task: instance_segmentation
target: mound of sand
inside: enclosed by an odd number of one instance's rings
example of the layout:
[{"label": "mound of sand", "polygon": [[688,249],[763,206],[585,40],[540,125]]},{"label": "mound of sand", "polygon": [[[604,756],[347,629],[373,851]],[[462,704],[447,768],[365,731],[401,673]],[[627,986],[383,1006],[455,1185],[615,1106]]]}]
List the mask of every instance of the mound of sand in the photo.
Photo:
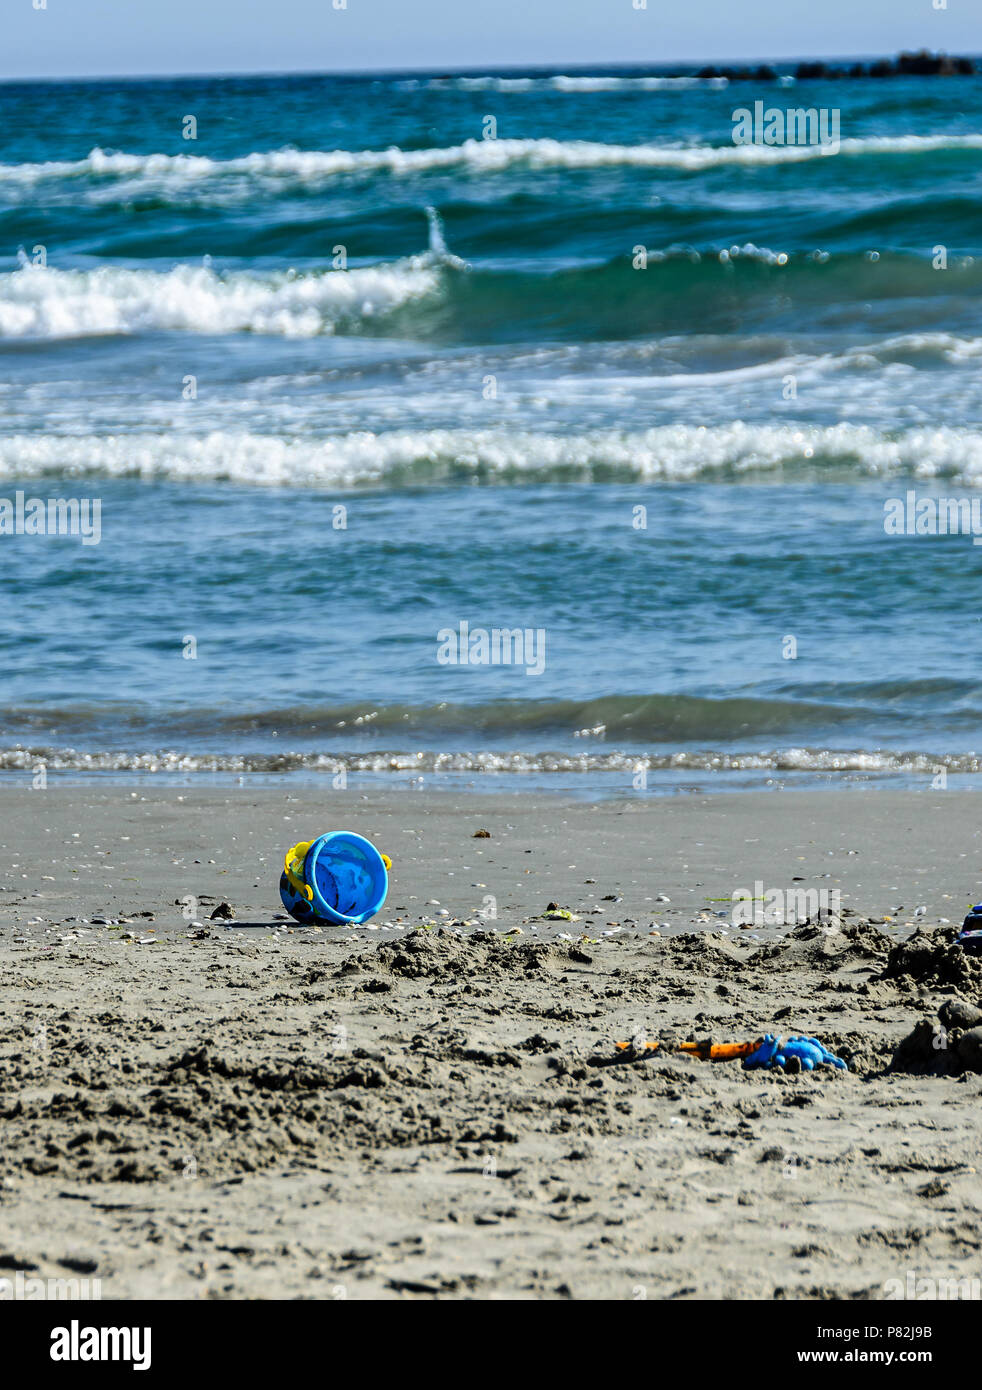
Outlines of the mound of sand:
[{"label": "mound of sand", "polygon": [[793,929],[781,942],[760,948],[753,956],[753,965],[771,970],[837,970],[850,965],[883,960],[890,949],[890,938],[877,927],[862,919],[842,925],[834,918],[821,925],[806,924]]},{"label": "mound of sand", "polygon": [[558,941],[544,942],[522,942],[516,935],[501,935],[485,931],[471,933],[466,936],[443,928],[435,932],[419,930],[395,942],[383,942],[373,950],[355,956],[341,968],[345,974],[360,972],[406,979],[428,978],[447,981],[479,974],[484,978],[534,977],[546,972],[561,972],[573,965],[590,965],[593,958],[587,950],[575,944]]},{"label": "mound of sand", "polygon": [[921,1075],[956,1075],[966,1072],[982,1072],[982,1008],[961,1000],[947,1000],[940,1010],[937,1019],[921,1019],[897,1047],[891,1063],[891,1070]]},{"label": "mound of sand", "polygon": [[673,967],[709,974],[745,967],[754,957],[754,953],[731,941],[720,932],[701,932],[692,934],[688,933],[656,940],[656,961],[662,959]]},{"label": "mound of sand", "polygon": [[923,989],[950,988],[969,1000],[982,996],[982,960],[970,956],[956,943],[957,929],[950,927],[939,927],[932,930],[918,929],[909,938],[893,946],[881,977],[884,981],[892,981],[899,987],[919,987]]}]

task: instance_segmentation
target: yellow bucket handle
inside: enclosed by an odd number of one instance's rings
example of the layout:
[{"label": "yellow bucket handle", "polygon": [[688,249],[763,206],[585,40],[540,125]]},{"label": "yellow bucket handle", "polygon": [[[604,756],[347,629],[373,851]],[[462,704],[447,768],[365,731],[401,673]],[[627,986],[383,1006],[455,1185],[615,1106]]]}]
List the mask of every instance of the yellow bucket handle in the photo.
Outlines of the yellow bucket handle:
[{"label": "yellow bucket handle", "polygon": [[313,891],[302,877],[304,862],[312,841],[298,843],[286,852],[284,863],[284,872],[291,886],[308,901],[313,901]]}]

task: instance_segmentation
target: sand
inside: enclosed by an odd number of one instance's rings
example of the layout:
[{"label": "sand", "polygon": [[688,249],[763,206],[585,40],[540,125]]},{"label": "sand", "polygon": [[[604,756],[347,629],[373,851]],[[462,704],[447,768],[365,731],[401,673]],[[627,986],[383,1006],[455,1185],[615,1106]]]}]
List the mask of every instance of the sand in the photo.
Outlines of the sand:
[{"label": "sand", "polygon": [[[954,1067],[889,1070],[898,1043],[948,999],[982,1000],[982,966],[952,964],[952,928],[982,891],[972,793],[806,791],[591,804],[535,795],[131,787],[0,788],[0,1271],[99,1278],[103,1298],[883,1299],[896,1278],[979,1278],[980,1074]],[[275,884],[287,845],[342,825],[368,835],[394,858],[391,893],[374,929],[304,931],[283,920]],[[614,1040],[636,1036],[749,1039],[767,1031],[816,1033],[852,1065],[789,1076],[670,1055],[615,1060]],[[842,915],[830,924],[739,929],[714,915],[755,886],[838,890]],[[924,944],[898,969],[896,948],[915,928]],[[580,920],[534,921],[554,901]],[[231,922],[209,919],[220,902],[232,904]]]}]

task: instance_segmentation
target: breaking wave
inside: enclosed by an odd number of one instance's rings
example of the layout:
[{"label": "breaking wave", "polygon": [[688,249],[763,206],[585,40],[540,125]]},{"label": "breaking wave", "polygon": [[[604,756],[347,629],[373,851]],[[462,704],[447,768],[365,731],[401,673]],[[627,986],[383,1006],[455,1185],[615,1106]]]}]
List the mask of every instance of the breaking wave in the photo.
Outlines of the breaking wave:
[{"label": "breaking wave", "polygon": [[342,770],[349,773],[593,774],[651,772],[731,773],[752,772],[936,776],[941,768],[952,774],[982,773],[982,757],[972,754],[952,755],[874,750],[831,750],[806,747],[738,753],[711,750],[668,754],[586,753],[577,755],[518,751],[461,752],[407,751],[360,753],[199,753],[165,749],[144,752],[94,751],[38,746],[0,749],[0,771],[34,771],[41,762],[51,772],[179,774],[210,773],[257,773],[277,775],[298,772],[335,774]]},{"label": "breaking wave", "polygon": [[25,266],[0,276],[0,340],[51,340],[161,332],[224,335],[245,333],[295,338],[334,334],[379,335],[436,343],[544,340],[625,340],[660,333],[746,332],[749,327],[784,323],[791,314],[817,324],[860,306],[881,306],[889,330],[896,302],[918,299],[934,304],[932,328],[941,332],[956,326],[936,319],[968,314],[967,300],[982,296],[982,261],[965,256],[940,276],[925,258],[893,252],[871,260],[862,254],[786,253],[750,243],[700,253],[689,247],[648,251],[646,269],[634,268],[630,254],[603,263],[547,272],[471,268],[444,248],[437,215],[431,211],[431,250],[404,259],[345,270],[217,270],[209,263],[162,269],[109,265],[91,269]]},{"label": "breaking wave", "polygon": [[304,184],[350,175],[382,173],[400,177],[444,169],[469,170],[476,174],[489,174],[520,165],[535,169],[590,169],[619,166],[696,172],[718,166],[795,164],[817,159],[931,155],[942,151],[982,151],[982,134],[960,134],[869,136],[841,140],[838,145],[677,145],[654,143],[624,144],[547,138],[469,139],[452,146],[417,149],[301,150],[291,148],[263,151],[221,161],[200,155],[134,154],[95,148],[82,160],[0,164],[0,183],[32,185],[53,180],[142,181],[157,191],[171,183],[178,190],[227,177]]},{"label": "breaking wave", "polygon": [[763,475],[945,478],[976,486],[982,484],[982,432],[943,427],[902,430],[888,434],[864,425],[771,425],[736,423],[712,426],[666,425],[639,432],[600,430],[568,435],[515,430],[447,429],[352,433],[321,440],[219,430],[205,435],[164,434],[64,435],[33,433],[0,437],[0,479],[23,480],[90,475],[143,480],[330,489],[379,486],[394,487],[455,483],[520,484],[597,482],[735,480]]},{"label": "breaking wave", "polygon": [[183,266],[167,271],[106,266],[91,270],[65,270],[27,266],[0,277],[0,338],[64,339],[161,331],[219,335],[246,332],[303,338],[334,331],[384,315],[410,299],[434,293],[439,287],[439,265],[429,254],[395,263],[351,270],[301,274],[290,271],[218,274],[209,266]]}]

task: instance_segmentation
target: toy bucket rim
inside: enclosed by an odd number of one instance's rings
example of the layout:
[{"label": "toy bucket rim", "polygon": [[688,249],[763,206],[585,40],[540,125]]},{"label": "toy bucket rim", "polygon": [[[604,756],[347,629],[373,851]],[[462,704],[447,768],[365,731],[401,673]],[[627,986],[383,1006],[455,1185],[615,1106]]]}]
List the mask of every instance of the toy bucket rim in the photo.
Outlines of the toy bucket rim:
[{"label": "toy bucket rim", "polygon": [[[373,842],[356,832],[344,830],[333,830],[311,839],[304,861],[304,877],[312,892],[312,904],[316,913],[340,924],[359,924],[378,912],[388,893],[388,874],[384,857]],[[342,836],[368,851],[378,859],[382,877],[382,892],[377,904],[360,913],[344,914],[324,901],[316,887],[316,878],[312,871],[317,858],[329,840],[337,836]]]}]

